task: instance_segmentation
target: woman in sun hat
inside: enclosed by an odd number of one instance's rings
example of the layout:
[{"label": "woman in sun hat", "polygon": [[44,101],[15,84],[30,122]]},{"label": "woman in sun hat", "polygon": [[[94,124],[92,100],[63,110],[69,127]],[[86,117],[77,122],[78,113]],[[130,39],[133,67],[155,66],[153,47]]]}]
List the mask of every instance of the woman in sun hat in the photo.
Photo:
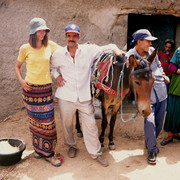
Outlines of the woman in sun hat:
[{"label": "woman in sun hat", "polygon": [[[29,118],[29,124],[30,130],[32,137],[32,143],[35,151],[34,156],[37,159],[42,157],[56,167],[61,165],[61,161],[55,157],[55,152],[54,152],[57,140],[56,126],[54,118],[54,110],[52,94],[52,89],[51,85],[52,81],[50,73],[50,58],[52,54],[59,46],[52,41],[48,40],[48,33],[50,30],[47,26],[45,21],[41,18],[33,18],[30,22],[30,34],[28,43],[24,44],[20,47],[19,53],[15,67],[16,74],[21,85],[23,89],[22,95],[24,104],[28,114]],[[22,76],[21,67],[24,61],[26,62],[26,73],[25,80]]]}]

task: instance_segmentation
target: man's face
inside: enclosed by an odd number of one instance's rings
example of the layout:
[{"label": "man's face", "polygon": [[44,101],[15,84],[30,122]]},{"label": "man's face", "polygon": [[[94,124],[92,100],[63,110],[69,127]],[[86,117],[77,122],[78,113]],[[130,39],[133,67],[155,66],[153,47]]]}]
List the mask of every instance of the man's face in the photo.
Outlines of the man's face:
[{"label": "man's face", "polygon": [[166,43],[164,47],[165,51],[166,52],[172,51],[171,50],[172,47],[170,43]]},{"label": "man's face", "polygon": [[139,48],[141,48],[144,52],[148,52],[149,50],[149,48],[152,44],[150,40],[142,39],[144,40],[137,40],[139,41],[138,44]]},{"label": "man's face", "polygon": [[68,32],[68,34],[67,32],[65,36],[67,43],[68,47],[76,47],[78,42],[80,38],[79,34],[72,32]]}]

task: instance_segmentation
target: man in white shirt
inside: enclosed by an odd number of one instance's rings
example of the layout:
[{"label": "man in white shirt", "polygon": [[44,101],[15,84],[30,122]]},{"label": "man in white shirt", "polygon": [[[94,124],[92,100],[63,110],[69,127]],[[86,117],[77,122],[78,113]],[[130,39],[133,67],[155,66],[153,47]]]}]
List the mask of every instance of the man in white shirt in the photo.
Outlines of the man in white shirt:
[{"label": "man in white shirt", "polygon": [[[117,55],[121,55],[121,51],[113,43],[106,46],[98,46],[94,44],[84,44],[82,45],[78,44],[80,37],[80,30],[78,26],[74,24],[70,24],[65,29],[65,38],[67,42],[67,46],[61,48],[54,53],[51,60],[51,67],[53,67],[52,74],[56,80],[58,85],[55,95],[58,99],[59,110],[60,114],[63,136],[65,144],[69,146],[68,156],[72,158],[76,156],[77,151],[77,147],[76,142],[73,135],[73,121],[75,114],[76,110],[78,110],[80,119],[82,123],[83,134],[85,145],[88,151],[92,158],[97,160],[102,166],[108,166],[108,162],[102,155],[101,146],[98,137],[98,129],[94,115],[94,110],[91,99],[90,82],[91,72],[91,68],[94,62],[103,50],[110,49]],[[57,70],[58,68],[61,74],[59,74]]]}]

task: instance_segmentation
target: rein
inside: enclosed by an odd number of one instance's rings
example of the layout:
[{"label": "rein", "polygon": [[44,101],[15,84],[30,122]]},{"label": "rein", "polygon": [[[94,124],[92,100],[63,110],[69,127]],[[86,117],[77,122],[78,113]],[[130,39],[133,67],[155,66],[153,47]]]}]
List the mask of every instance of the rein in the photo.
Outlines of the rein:
[{"label": "rein", "polygon": [[[123,67],[120,74],[118,82],[117,93],[118,91],[117,97],[117,101],[119,98],[120,86],[121,84],[121,92],[123,92],[123,85],[124,71],[125,66],[126,62],[123,64]],[[132,114],[132,115],[129,119],[125,120],[124,121],[122,109],[123,99],[123,93],[121,93],[120,96],[121,100],[120,98],[121,102],[121,112],[120,110],[121,114],[121,118],[122,122],[126,123],[127,122],[133,119],[135,122],[137,114],[136,112],[136,114]]]},{"label": "rein", "polygon": [[137,74],[142,72],[151,71],[151,68],[150,67],[146,67],[148,68],[139,69],[132,72],[130,73],[133,75]]}]

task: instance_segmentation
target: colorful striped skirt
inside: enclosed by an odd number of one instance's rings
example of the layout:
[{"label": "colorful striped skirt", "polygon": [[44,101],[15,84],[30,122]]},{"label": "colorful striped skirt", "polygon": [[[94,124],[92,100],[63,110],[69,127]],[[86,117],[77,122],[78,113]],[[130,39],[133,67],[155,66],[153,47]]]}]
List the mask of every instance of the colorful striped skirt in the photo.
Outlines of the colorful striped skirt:
[{"label": "colorful striped skirt", "polygon": [[46,84],[48,85],[37,85],[39,86],[32,85],[33,88],[32,91],[28,91],[27,93],[24,89],[22,94],[25,107],[27,111],[29,118],[29,124],[30,130],[32,137],[32,143],[35,151],[41,155],[44,156],[50,156],[54,154],[55,147],[57,142],[57,138],[56,127],[54,117],[54,110],[52,94],[52,89],[51,84]]}]

